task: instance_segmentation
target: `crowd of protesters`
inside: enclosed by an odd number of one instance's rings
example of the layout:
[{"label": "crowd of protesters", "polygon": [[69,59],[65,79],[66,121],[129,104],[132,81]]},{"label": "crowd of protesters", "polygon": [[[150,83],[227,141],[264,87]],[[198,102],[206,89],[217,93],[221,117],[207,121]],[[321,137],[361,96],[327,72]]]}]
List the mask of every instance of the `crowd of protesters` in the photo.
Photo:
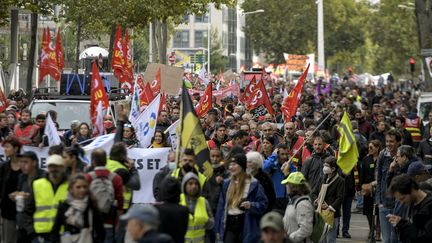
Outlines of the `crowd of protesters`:
[{"label": "crowd of protesters", "polygon": [[[141,187],[138,173],[128,155],[128,148],[141,147],[125,111],[119,109],[115,119],[109,115],[105,116],[104,123],[107,133],[115,133],[115,143],[109,152],[99,148],[92,151],[90,164],[84,163],[82,146],[91,142],[92,134],[89,124],[71,120],[71,129],[61,132],[61,145],[50,147],[45,170],[39,169],[37,153],[22,150],[23,146],[47,147],[49,143],[43,133],[47,114],[56,122],[57,116],[55,110],[31,115],[26,98],[14,97],[6,111],[0,114],[0,138],[4,152],[4,160],[0,165],[0,203],[2,227],[1,238],[4,243],[27,242],[258,242],[312,242],[317,211],[324,215],[329,228],[320,242],[334,243],[338,237],[350,238],[350,221],[352,210],[364,213],[369,225],[368,238],[385,242],[432,242],[432,181],[429,171],[432,166],[432,130],[428,120],[432,118],[432,112],[420,118],[416,108],[420,87],[412,82],[402,85],[391,78],[376,85],[361,84],[349,74],[340,79],[335,76],[327,81],[306,81],[297,113],[289,120],[284,120],[281,108],[284,92],[288,93],[295,87],[293,82],[274,82],[268,93],[276,114],[254,115],[236,96],[224,97],[218,104],[214,98],[213,108],[199,120],[207,140],[213,173],[209,178],[202,174],[193,150],[185,149],[176,163],[175,151],[169,152],[167,165],[156,174],[153,183],[153,195],[157,202],[150,204],[131,204],[132,193]],[[345,111],[349,115],[359,154],[358,163],[349,174],[343,174],[337,163],[339,134],[337,128]],[[164,131],[180,117],[181,96],[167,98],[167,109],[160,112],[155,133],[150,148],[170,147],[170,142]],[[320,92],[316,84],[330,88],[325,92]],[[200,99],[200,95],[193,95],[194,104]]]}]

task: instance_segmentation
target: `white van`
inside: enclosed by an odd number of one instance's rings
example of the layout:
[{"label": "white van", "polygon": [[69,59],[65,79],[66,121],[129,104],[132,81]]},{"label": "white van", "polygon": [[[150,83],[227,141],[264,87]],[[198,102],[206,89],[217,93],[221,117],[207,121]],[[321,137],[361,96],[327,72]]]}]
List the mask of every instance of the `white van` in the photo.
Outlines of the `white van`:
[{"label": "white van", "polygon": [[418,99],[417,106],[418,116],[420,117],[424,124],[429,121],[429,117],[428,115],[431,110],[432,112],[432,92],[422,92],[419,98]]}]

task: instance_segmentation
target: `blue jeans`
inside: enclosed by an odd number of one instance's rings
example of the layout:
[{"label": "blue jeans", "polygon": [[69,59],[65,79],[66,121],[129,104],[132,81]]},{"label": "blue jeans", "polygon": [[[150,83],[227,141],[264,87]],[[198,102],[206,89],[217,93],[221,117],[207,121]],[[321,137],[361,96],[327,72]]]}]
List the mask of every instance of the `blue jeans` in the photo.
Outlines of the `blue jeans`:
[{"label": "blue jeans", "polygon": [[347,197],[349,198],[344,198],[344,200],[342,206],[343,223],[342,230],[343,233],[348,233],[350,224],[351,213],[351,209],[352,205],[353,197]]},{"label": "blue jeans", "polygon": [[386,217],[389,214],[393,214],[393,209],[389,208],[381,207],[379,209],[379,216],[381,231],[383,243],[394,243],[398,242],[395,230]]},{"label": "blue jeans", "polygon": [[340,217],[336,218],[334,218],[334,222],[333,226],[329,231],[325,239],[322,243],[336,243],[337,234],[338,228],[339,230],[339,225]]},{"label": "blue jeans", "polygon": [[356,208],[358,209],[362,209],[363,207],[363,195],[362,197],[361,193],[357,193],[359,194],[356,194]]},{"label": "blue jeans", "polygon": [[115,243],[114,234],[114,228],[112,227],[105,227],[105,238],[104,243]]}]

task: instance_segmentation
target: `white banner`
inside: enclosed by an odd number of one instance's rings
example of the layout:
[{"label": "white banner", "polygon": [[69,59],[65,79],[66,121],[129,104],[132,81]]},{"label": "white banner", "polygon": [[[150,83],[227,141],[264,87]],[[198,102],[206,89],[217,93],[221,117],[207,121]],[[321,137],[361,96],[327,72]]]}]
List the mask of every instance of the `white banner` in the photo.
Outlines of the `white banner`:
[{"label": "white banner", "polygon": [[129,120],[134,127],[135,127],[136,122],[140,114],[140,91],[138,86],[136,82],[135,81],[134,88],[134,92],[132,96],[130,112],[129,116]]},{"label": "white banner", "polygon": [[147,149],[137,148],[133,148],[128,150],[128,157],[134,160],[135,166],[138,171],[140,178],[141,187],[139,191],[134,191],[132,203],[150,203],[155,201],[153,194],[153,180],[156,174],[160,169],[166,165],[170,148],[157,148]]},{"label": "white banner", "polygon": [[151,139],[153,138],[156,128],[158,114],[160,102],[161,95],[159,94],[140,115],[137,119],[135,127],[137,139],[139,140],[141,147],[146,148],[151,145]]},{"label": "white banner", "polygon": [[[150,203],[155,201],[153,194],[153,179],[157,172],[163,167],[167,164],[167,160],[169,152],[171,148],[155,148],[149,149],[137,148],[128,149],[128,157],[135,161],[135,166],[139,174],[140,179],[141,189],[133,192],[133,203]],[[49,147],[45,147],[41,148],[29,146],[23,146],[23,151],[31,151],[35,152],[39,159],[39,167],[42,169],[46,169],[46,159],[47,161]],[[3,147],[0,146],[0,160],[6,161]],[[92,150],[86,150],[86,156],[90,158],[91,151],[96,148],[94,146]]]},{"label": "white banner", "polygon": [[52,120],[51,116],[48,114],[46,119],[46,123],[44,131],[44,136],[45,134],[48,138],[48,140],[49,146],[58,145],[62,142],[61,141],[58,133],[54,123]]},{"label": "white banner", "polygon": [[178,125],[180,124],[180,119],[179,119],[176,121],[171,125],[164,131],[165,134],[168,133],[168,140],[170,141],[172,149],[175,151],[177,148],[177,143],[178,139],[177,132]]}]

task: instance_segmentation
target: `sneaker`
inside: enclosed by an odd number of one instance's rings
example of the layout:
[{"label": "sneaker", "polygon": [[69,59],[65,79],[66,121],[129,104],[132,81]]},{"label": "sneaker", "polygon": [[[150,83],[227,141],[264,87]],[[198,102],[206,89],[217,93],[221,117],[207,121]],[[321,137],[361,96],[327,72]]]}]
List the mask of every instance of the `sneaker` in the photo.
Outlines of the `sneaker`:
[{"label": "sneaker", "polygon": [[361,208],[354,208],[351,212],[351,213],[356,214],[362,213],[363,211],[363,209]]},{"label": "sneaker", "polygon": [[348,232],[345,232],[342,234],[343,238],[349,238],[350,240],[351,236]]}]

